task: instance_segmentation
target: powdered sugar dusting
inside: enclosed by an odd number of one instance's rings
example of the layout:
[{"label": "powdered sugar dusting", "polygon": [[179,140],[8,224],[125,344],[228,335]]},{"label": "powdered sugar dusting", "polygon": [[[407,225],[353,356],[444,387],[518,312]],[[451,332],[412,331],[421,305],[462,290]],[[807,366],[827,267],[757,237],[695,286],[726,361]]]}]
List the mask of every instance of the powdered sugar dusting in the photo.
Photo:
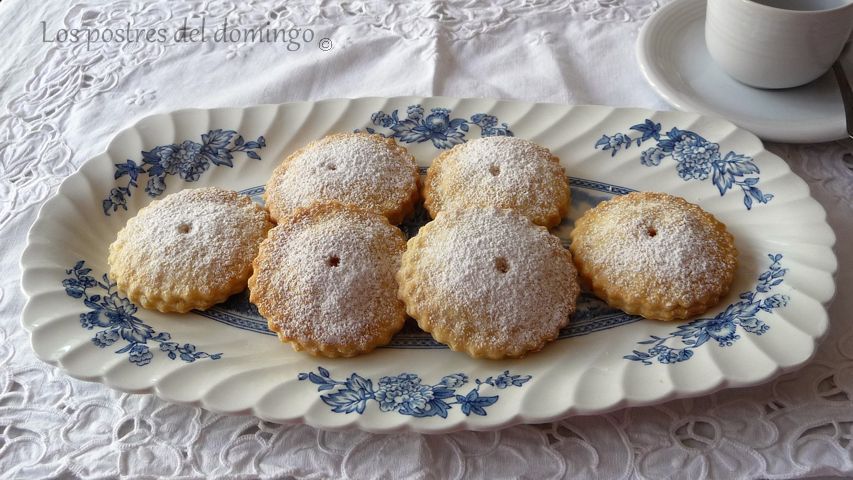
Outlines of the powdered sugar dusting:
[{"label": "powdered sugar dusting", "polygon": [[474,206],[484,207],[491,206],[515,209],[542,225],[542,219],[558,214],[558,207],[567,207],[569,190],[563,168],[553,160],[549,150],[530,141],[516,137],[494,136],[474,140],[458,146],[443,160],[430,186],[435,197],[434,210],[462,208]]},{"label": "powdered sugar dusting", "polygon": [[437,323],[439,328],[448,329],[465,337],[474,350],[516,350],[515,355],[542,345],[543,338],[553,338],[574,310],[578,289],[576,274],[569,253],[561,245],[558,239],[515,212],[491,208],[443,212],[431,223],[424,227],[406,255],[417,259],[407,277],[416,292],[415,299],[426,303],[417,307],[430,314],[430,321]]},{"label": "powdered sugar dusting", "polygon": [[161,287],[165,294],[183,295],[194,291],[207,296],[233,283],[238,276],[248,277],[252,260],[265,233],[272,226],[265,212],[248,198],[229,191],[211,187],[177,192],[151,204],[130,220],[111,248],[111,270],[120,275],[129,272],[148,287]]},{"label": "powdered sugar dusting", "polygon": [[267,202],[274,217],[280,218],[300,207],[305,207],[319,201],[335,201],[346,204],[351,204],[376,213],[383,213],[397,209],[407,202],[417,188],[416,166],[411,156],[401,147],[389,144],[387,140],[380,137],[363,134],[337,134],[322,139],[311,144],[290,158],[276,170],[268,185]]},{"label": "powdered sugar dusting", "polygon": [[713,290],[734,266],[736,259],[729,255],[722,234],[710,216],[697,207],[686,203],[673,203],[670,196],[645,194],[642,198],[633,193],[632,196],[618,197],[597,207],[591,221],[578,221],[578,229],[573,238],[572,251],[602,279],[618,287],[633,290],[647,296],[655,294],[663,296],[671,304],[687,305]]},{"label": "powdered sugar dusting", "polygon": [[333,346],[342,345],[363,349],[400,328],[404,317],[403,305],[396,297],[397,284],[395,278],[405,243],[399,231],[377,215],[342,210],[317,215],[305,216],[294,223],[284,224],[272,230],[261,251],[262,259],[257,272],[259,307],[264,307],[266,318],[277,326],[284,336],[307,342]]}]

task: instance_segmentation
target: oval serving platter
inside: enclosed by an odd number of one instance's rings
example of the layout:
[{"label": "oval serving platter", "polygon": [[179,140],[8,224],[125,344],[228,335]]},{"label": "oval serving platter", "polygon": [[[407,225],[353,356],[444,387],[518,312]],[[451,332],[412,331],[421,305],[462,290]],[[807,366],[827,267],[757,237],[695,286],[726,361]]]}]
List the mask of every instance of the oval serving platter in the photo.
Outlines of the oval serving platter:
[{"label": "oval serving platter", "polygon": [[[271,422],[299,422],[326,429],[357,428],[373,432],[412,431],[434,433],[465,429],[488,430],[515,424],[544,422],[576,414],[589,414],[759,383],[806,363],[829,324],[825,306],[835,292],[834,235],[819,204],[810,197],[807,185],[753,135],[723,120],[685,113],[473,99],[403,97],[321,101],[206,110],[185,110],[151,116],[117,135],[104,153],[86,162],[41,209],[22,258],[23,288],[29,299],[22,320],[37,356],[74,377],[129,392],[152,393],[168,401],[196,405],[217,412],[255,415]],[[514,135],[544,144],[559,156],[570,178],[573,200],[570,216],[553,232],[566,241],[574,219],[597,202],[636,190],[666,191],[698,204],[722,220],[735,236],[740,264],[730,293],[716,308],[690,321],[666,323],[640,319],[609,308],[591,295],[583,294],[569,326],[547,348],[522,360],[475,360],[439,345],[410,322],[389,346],[353,359],[322,359],[295,352],[269,332],[244,292],[205,312],[163,314],[138,308],[117,291],[107,275],[107,248],[126,221],[151,200],[182,189],[216,185],[259,197],[270,173],[284,156],[305,143],[334,131],[368,130],[391,137],[410,149],[424,170],[440,151],[479,136]],[[402,227],[411,236],[427,219],[422,211]]]}]

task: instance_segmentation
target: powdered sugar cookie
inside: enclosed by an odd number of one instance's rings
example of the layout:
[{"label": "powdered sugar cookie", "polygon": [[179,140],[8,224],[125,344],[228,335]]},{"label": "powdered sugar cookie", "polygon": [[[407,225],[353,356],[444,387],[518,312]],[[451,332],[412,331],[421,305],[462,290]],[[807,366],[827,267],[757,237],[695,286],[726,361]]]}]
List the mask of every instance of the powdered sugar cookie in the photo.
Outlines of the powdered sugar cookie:
[{"label": "powdered sugar cookie", "polygon": [[206,309],[245,289],[260,242],[272,226],[266,212],[249,198],[231,191],[211,187],[180,191],[153,202],[139,211],[118,234],[116,239],[109,247],[110,276],[117,284],[119,290],[126,293],[129,299],[146,308],[167,312],[186,312],[192,309]]},{"label": "powdered sugar cookie", "polygon": [[610,305],[629,313],[660,320],[682,319],[702,313],[717,303],[730,287],[737,265],[737,254],[732,236],[714,216],[684,199],[663,193],[635,192],[601,203],[578,219],[571,234],[571,250],[581,278],[596,294]]},{"label": "powdered sugar cookie", "polygon": [[295,350],[330,357],[348,357],[364,353],[389,342],[393,334],[403,328],[405,312],[402,302],[396,297],[397,287],[395,276],[405,244],[402,232],[381,215],[367,212],[352,206],[332,203],[297,210],[292,216],[282,219],[263,242],[254,265],[255,271],[249,281],[250,298],[282,341],[291,344]]},{"label": "powdered sugar cookie", "polygon": [[414,237],[409,240],[399,273],[400,297],[405,302],[408,314],[415,318],[422,329],[431,333],[436,340],[476,358],[490,358],[519,357],[542,348],[549,341],[555,339],[574,311],[579,291],[577,276],[569,251],[543,227],[535,225],[526,217],[510,210],[486,208],[442,211]]},{"label": "powdered sugar cookie", "polygon": [[477,207],[494,207],[512,209],[528,217],[535,223],[549,228],[558,225],[569,209],[570,193],[567,178],[558,158],[547,149],[528,140],[513,137],[493,136],[469,141],[439,155],[429,168],[424,184],[425,205],[433,218],[442,210]]},{"label": "powdered sugar cookie", "polygon": [[364,210],[386,216],[392,224],[399,224],[413,209],[418,197],[418,172],[414,159],[405,148],[380,135],[361,133],[341,133],[331,135],[310,143],[291,154],[276,168],[267,184],[264,199],[273,219],[278,222],[298,209],[313,204],[333,201],[356,206]]}]

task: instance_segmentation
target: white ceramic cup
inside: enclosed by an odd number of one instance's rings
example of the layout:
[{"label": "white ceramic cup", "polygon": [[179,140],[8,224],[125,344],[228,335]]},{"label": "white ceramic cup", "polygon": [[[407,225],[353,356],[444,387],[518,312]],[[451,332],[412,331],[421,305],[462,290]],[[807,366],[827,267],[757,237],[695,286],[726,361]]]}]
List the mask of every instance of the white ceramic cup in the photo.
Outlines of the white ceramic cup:
[{"label": "white ceramic cup", "polygon": [[853,29],[853,0],[708,0],[705,30],[706,45],[712,58],[729,75],[742,83],[756,87],[774,89],[799,86],[815,80],[828,70],[839,56]]}]

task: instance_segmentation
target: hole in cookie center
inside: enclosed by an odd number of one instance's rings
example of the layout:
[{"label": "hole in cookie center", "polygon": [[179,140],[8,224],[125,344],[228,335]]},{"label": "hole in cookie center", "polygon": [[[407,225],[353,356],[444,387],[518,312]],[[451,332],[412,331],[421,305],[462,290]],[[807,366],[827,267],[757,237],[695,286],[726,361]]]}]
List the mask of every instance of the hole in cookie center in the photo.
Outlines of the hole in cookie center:
[{"label": "hole in cookie center", "polygon": [[193,227],[189,224],[183,223],[177,227],[177,231],[182,234],[186,234],[190,232],[192,228]]},{"label": "hole in cookie center", "polygon": [[326,165],[326,168],[331,171],[335,171],[336,169],[336,165],[331,163],[330,163]]},{"label": "hole in cookie center", "polygon": [[507,273],[509,269],[509,265],[507,259],[503,257],[496,257],[495,260],[495,268],[501,273]]},{"label": "hole in cookie center", "polygon": [[334,255],[329,255],[331,256],[327,257],[326,262],[327,266],[332,267],[336,267],[338,266],[340,262],[340,258],[338,256]]},{"label": "hole in cookie center", "polygon": [[648,228],[647,226],[646,232],[649,237],[655,237],[657,234],[657,230],[653,227],[649,226]]},{"label": "hole in cookie center", "polygon": [[492,176],[498,176],[500,173],[500,168],[498,165],[494,165],[494,164],[489,167],[489,172],[490,172]]}]

